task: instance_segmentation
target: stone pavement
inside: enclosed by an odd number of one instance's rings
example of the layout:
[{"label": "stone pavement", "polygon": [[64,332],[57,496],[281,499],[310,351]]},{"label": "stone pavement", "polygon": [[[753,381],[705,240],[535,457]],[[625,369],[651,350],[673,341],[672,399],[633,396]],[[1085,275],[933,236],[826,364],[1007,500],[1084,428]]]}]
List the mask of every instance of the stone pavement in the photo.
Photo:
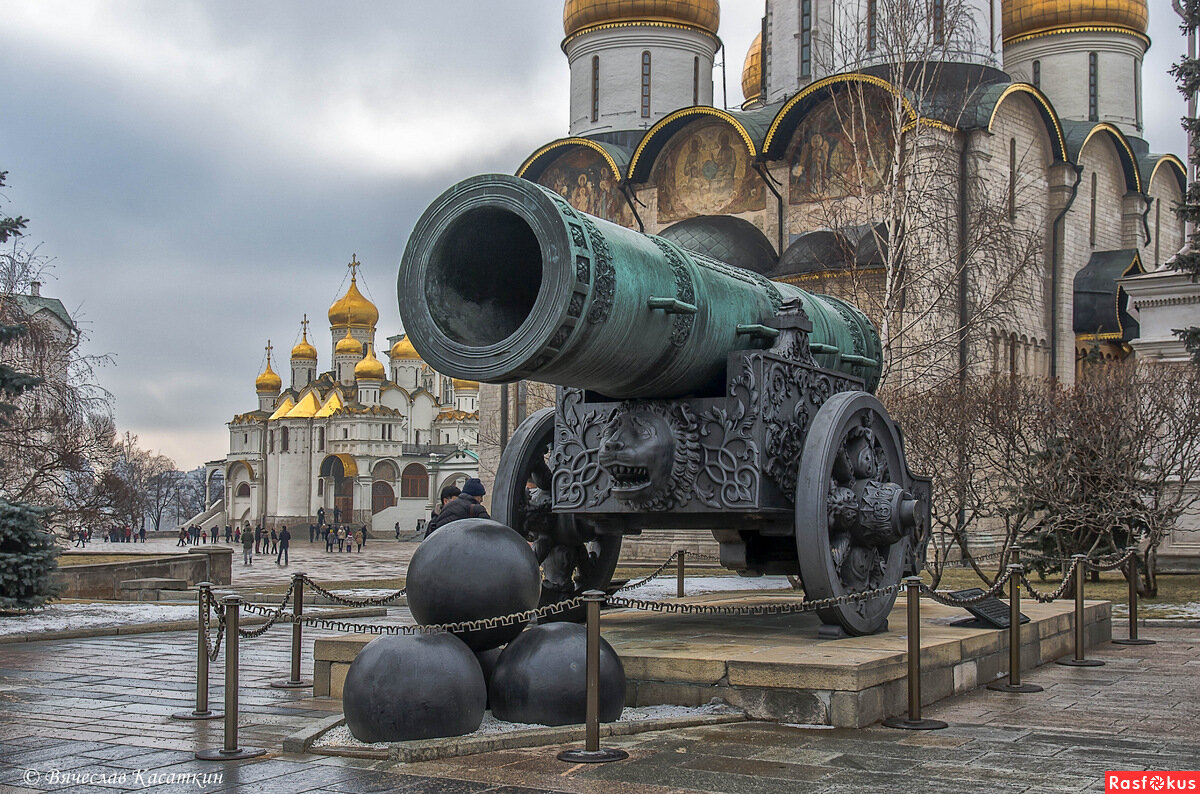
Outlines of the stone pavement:
[{"label": "stone pavement", "polygon": [[[319,582],[342,582],[403,577],[418,542],[398,542],[390,536],[370,539],[361,551],[327,553],[323,541],[308,542],[307,526],[293,539],[289,549],[289,566],[276,565],[274,554],[258,554],[250,566],[244,566],[241,545],[229,544],[235,550],[232,562],[232,586],[244,592],[266,587],[287,585],[293,572],[303,571]],[[186,553],[186,548],[177,546],[177,539],[151,538],[145,543],[105,543],[94,540],[85,551],[98,554],[163,554]],[[219,540],[218,545],[228,545]]]},{"label": "stone pavement", "polygon": [[[1030,792],[1103,791],[1102,772],[1112,769],[1165,770],[1200,768],[1200,702],[1195,681],[1200,671],[1200,639],[1194,629],[1147,629],[1159,645],[1142,647],[1101,646],[1090,653],[1108,664],[1099,668],[1042,667],[1024,678],[1045,687],[1044,694],[1010,695],[982,690],[926,709],[926,715],[949,721],[950,730],[919,734],[881,728],[824,730],[767,723],[747,723],[632,736],[610,741],[630,751],[630,761],[598,766],[571,766],[555,760],[556,747],[515,750],[410,765],[279,753],[283,737],[339,710],[340,701],[307,697],[305,691],[271,690],[265,684],[286,674],[289,631],[279,628],[258,639],[242,640],[241,745],[269,748],[267,757],[247,762],[202,762],[192,759],[195,749],[222,745],[222,722],[182,722],[169,719],[171,712],[190,710],[193,702],[194,636],[189,632],[0,645],[0,792],[36,791],[109,792],[117,790],[235,792],[363,792],[386,791],[473,792],[563,791],[626,794],[677,791],[754,792],[1001,791]],[[212,670],[212,703],[221,703],[222,664]],[[314,631],[307,633],[304,674],[311,675],[311,639],[329,634]],[[61,783],[69,771],[79,785]]]}]

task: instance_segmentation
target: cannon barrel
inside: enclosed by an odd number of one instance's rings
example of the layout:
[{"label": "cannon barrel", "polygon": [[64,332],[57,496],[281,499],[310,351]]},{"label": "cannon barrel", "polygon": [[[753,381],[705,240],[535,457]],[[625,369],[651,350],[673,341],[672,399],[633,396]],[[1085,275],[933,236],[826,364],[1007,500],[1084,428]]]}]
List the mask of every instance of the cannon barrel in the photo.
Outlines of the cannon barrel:
[{"label": "cannon barrel", "polygon": [[783,301],[798,297],[814,327],[809,340],[817,364],[863,379],[871,391],[878,382],[882,355],[878,335],[866,316],[840,299],[811,293],[689,251],[665,239],[631,230],[575,210],[557,193],[534,183],[508,175],[482,175],[457,183],[428,206],[409,238],[398,275],[399,308],[405,330],[420,356],[435,369],[453,377],[497,383],[526,379],[582,388],[613,398],[670,398],[722,388],[727,356],[735,350],[769,347],[776,331],[769,325]]}]

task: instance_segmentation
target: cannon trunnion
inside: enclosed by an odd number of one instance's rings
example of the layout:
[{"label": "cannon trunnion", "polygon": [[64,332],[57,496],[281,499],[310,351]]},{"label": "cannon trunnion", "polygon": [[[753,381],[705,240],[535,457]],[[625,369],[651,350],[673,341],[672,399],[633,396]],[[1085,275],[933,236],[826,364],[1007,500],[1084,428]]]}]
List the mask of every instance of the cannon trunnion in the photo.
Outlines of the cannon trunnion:
[{"label": "cannon trunnion", "polygon": [[[930,482],[909,472],[899,431],[872,393],[880,375],[881,348],[873,327],[858,310],[835,298],[807,293],[579,212],[549,190],[513,177],[483,175],[459,184],[438,198],[417,223],[400,267],[399,294],[403,323],[421,357],[447,375],[493,382],[525,378],[558,384],[556,406],[536,413],[518,427],[501,457],[491,502],[493,517],[530,536],[543,570],[543,602],[610,585],[624,536],[659,529],[709,530],[720,544],[722,565],[745,575],[780,574],[800,576],[808,599],[824,599],[898,584],[903,575],[920,570],[929,526]],[[819,613],[824,621],[854,635],[883,629],[895,596],[832,605]]]}]

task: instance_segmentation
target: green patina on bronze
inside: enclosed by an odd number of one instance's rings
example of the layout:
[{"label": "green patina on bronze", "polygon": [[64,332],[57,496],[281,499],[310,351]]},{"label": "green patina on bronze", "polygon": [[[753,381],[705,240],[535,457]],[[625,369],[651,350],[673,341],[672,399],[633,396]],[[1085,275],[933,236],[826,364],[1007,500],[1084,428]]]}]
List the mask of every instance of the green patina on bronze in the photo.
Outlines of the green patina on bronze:
[{"label": "green patina on bronze", "polygon": [[861,312],[837,298],[812,294],[686,250],[667,240],[634,231],[579,212],[550,189],[507,175],[482,175],[456,184],[431,204],[412,232],[399,272],[400,311],[405,328],[422,358],[441,373],[484,382],[507,382],[524,378],[581,388],[612,398],[668,398],[722,390],[729,353],[770,347],[775,333],[770,324],[784,301],[797,298],[814,326],[810,338],[816,364],[862,380],[873,392],[881,370],[881,348],[876,330]]}]

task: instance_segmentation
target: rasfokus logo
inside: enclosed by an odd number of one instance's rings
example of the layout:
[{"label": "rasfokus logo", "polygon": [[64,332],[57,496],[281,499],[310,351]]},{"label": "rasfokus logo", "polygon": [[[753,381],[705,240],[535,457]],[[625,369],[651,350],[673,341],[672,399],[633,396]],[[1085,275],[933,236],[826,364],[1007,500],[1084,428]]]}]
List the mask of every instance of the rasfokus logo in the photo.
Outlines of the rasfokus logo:
[{"label": "rasfokus logo", "polygon": [[1110,771],[1105,773],[1105,794],[1112,792],[1200,792],[1200,771]]}]

